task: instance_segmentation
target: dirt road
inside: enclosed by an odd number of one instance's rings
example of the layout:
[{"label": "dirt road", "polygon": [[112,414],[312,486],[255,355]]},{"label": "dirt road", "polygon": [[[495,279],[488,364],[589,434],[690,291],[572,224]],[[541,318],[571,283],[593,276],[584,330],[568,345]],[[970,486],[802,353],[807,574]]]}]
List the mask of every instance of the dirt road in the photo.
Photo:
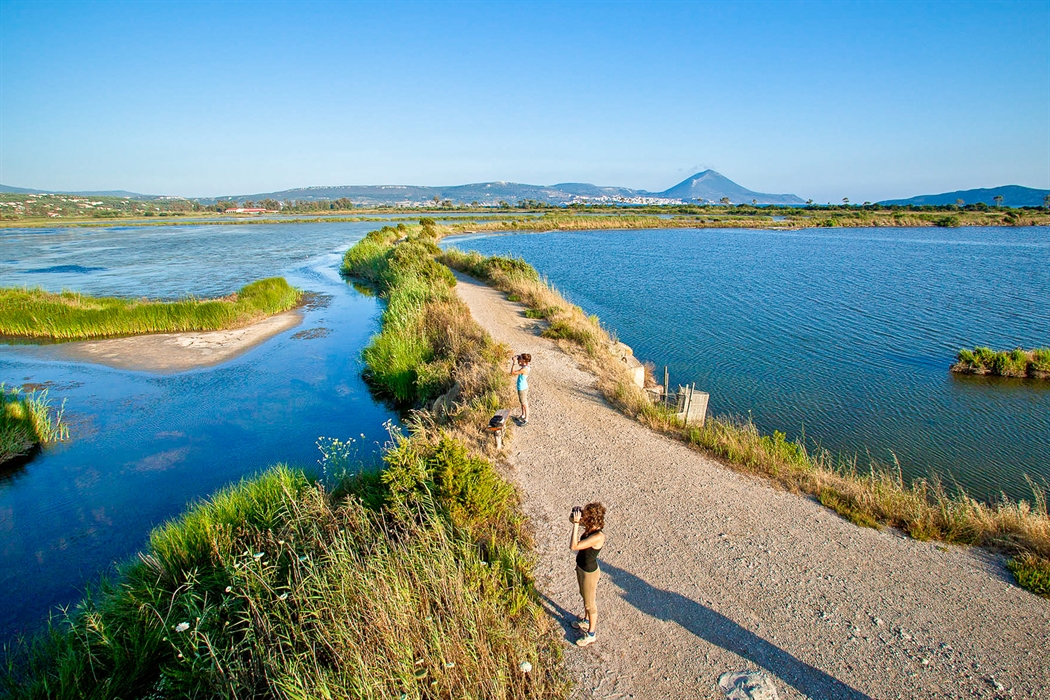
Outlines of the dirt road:
[{"label": "dirt road", "polygon": [[[478,322],[496,339],[533,356],[530,384],[531,419],[527,427],[516,427],[506,448],[510,472],[524,493],[526,511],[534,523],[539,559],[537,578],[550,610],[565,628],[568,665],[578,680],[578,696],[600,698],[724,698],[717,681],[724,672],[756,669],[770,674],[781,698],[1050,698],[1050,602],[1017,588],[999,559],[977,550],[913,541],[893,532],[855,527],[811,499],[775,490],[761,480],[742,475],[619,414],[600,397],[593,378],[550,341],[538,337],[537,324],[495,290],[462,276],[457,289]],[[568,622],[582,612],[568,543],[570,507],[598,499],[607,506],[607,542],[600,559],[598,642],[583,650],[569,644],[576,637]]]}]

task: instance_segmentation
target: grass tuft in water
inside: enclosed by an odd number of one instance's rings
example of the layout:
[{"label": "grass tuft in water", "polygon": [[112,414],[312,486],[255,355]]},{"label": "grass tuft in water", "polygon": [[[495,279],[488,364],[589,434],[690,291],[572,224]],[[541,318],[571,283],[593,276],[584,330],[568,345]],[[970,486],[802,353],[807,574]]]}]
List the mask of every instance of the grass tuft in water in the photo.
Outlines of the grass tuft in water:
[{"label": "grass tuft in water", "polygon": [[47,390],[26,393],[16,388],[7,388],[4,384],[0,384],[0,464],[14,458],[28,454],[36,447],[62,441],[68,437],[68,428],[63,422],[64,408],[52,409]]},{"label": "grass tuft in water", "polygon": [[978,346],[972,350],[964,349],[959,351],[956,363],[951,367],[951,371],[956,373],[1028,378],[1050,379],[1050,348],[1038,348],[1031,350],[1015,349],[1011,351],[995,351],[987,347]]}]

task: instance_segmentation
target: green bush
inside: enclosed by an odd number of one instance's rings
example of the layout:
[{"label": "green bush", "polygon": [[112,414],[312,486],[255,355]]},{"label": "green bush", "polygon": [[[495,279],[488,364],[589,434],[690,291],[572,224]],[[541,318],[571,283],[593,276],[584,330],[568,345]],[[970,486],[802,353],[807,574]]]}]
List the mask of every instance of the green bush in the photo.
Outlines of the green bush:
[{"label": "green bush", "polygon": [[1007,565],[1021,587],[1045,598],[1050,598],[1050,560],[1038,556],[1030,553],[1024,553],[1012,558]]}]

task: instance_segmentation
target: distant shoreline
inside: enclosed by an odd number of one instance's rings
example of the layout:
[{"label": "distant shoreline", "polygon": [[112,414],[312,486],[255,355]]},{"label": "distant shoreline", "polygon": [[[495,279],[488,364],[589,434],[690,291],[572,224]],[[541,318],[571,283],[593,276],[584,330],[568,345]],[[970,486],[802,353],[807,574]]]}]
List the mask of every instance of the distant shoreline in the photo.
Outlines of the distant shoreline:
[{"label": "distant shoreline", "polygon": [[282,219],[248,216],[232,218],[228,215],[192,215],[192,221],[180,216],[145,219],[141,217],[104,219],[93,218],[0,220],[0,229],[145,227],[214,225],[223,226],[367,222],[384,223],[425,218],[449,222],[455,230],[469,225],[469,231],[519,231],[663,228],[752,228],[795,230],[815,228],[1017,227],[1026,226],[1050,226],[1050,210],[991,208],[981,211],[912,208],[834,207],[779,208],[728,206],[694,207],[687,211],[670,206],[667,211],[653,208],[635,210],[609,209],[507,209],[484,211],[467,208],[436,211],[432,209],[372,210]]}]

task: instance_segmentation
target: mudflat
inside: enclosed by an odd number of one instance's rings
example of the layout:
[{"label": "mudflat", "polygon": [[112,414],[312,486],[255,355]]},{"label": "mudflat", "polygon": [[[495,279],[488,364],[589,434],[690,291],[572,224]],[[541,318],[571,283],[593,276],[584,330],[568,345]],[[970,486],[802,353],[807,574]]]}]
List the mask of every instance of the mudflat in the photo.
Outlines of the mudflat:
[{"label": "mudflat", "polygon": [[262,342],[301,323],[304,318],[300,310],[292,310],[275,315],[241,328],[213,331],[166,333],[96,340],[70,342],[55,346],[57,354],[68,359],[98,363],[121,369],[161,372],[177,372],[215,365],[236,357]]},{"label": "mudflat", "polygon": [[[536,582],[549,611],[565,630],[567,664],[578,684],[575,695],[586,698],[726,698],[717,681],[725,673],[752,670],[765,672],[781,698],[1050,698],[1050,602],[1016,587],[1001,558],[981,550],[915,541],[891,530],[855,527],[812,499],[772,488],[767,482],[727,469],[716,460],[628,419],[605,402],[590,376],[552,342],[538,336],[539,322],[524,317],[523,308],[481,283],[458,274],[457,291],[483,329],[518,352],[532,353],[529,425],[513,428],[505,448],[508,474],[519,485],[537,544]],[[570,644],[577,636],[569,622],[583,612],[568,544],[570,507],[595,500],[605,503],[607,543],[600,555],[598,642],[582,650]]]}]

